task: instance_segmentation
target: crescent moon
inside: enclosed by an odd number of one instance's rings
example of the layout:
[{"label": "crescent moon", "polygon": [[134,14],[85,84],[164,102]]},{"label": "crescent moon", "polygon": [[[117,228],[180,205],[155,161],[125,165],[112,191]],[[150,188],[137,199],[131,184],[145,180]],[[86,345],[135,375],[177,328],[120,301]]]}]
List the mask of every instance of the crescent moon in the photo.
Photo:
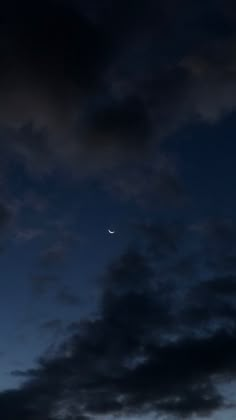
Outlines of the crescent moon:
[{"label": "crescent moon", "polygon": [[108,232],[111,234],[114,234],[116,232],[114,231],[113,231],[109,229],[108,228]]}]

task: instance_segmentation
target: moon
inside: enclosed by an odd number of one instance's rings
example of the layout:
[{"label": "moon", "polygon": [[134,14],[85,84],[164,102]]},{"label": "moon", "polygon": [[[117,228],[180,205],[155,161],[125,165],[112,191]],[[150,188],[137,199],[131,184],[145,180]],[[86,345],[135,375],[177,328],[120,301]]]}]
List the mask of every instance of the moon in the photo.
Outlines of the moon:
[{"label": "moon", "polygon": [[111,234],[111,235],[115,233],[115,231],[110,229],[108,229],[109,234]]}]

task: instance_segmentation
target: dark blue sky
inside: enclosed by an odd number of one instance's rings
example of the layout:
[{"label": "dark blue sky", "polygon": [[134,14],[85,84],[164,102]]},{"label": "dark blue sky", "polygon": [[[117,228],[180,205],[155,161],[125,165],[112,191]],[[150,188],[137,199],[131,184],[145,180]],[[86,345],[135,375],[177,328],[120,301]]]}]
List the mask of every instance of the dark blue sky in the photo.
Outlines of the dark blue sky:
[{"label": "dark blue sky", "polygon": [[75,1],[51,0],[32,3],[28,0],[19,3],[13,0],[1,6],[0,41],[0,285],[0,417],[6,420],[90,420],[103,418],[134,419],[195,419],[235,419],[236,341],[236,164],[236,74],[235,39],[236,8],[232,0],[202,1],[103,0]]}]

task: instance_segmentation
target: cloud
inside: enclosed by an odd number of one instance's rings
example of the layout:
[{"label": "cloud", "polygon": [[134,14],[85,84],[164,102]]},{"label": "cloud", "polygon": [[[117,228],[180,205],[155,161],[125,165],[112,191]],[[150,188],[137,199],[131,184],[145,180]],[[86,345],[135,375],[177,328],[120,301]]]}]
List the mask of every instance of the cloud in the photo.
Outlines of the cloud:
[{"label": "cloud", "polygon": [[[174,0],[155,4],[151,1],[138,0],[133,8],[133,2],[113,1],[112,5],[105,1],[102,6],[91,0],[88,5],[83,1],[37,2],[34,9],[29,1],[21,1],[21,8],[14,2],[14,8],[5,5],[1,8],[5,23],[0,32],[1,58],[0,86],[1,90],[0,111],[0,147],[3,155],[8,157],[7,162],[17,159],[33,171],[51,173],[59,166],[78,174],[91,174],[104,172],[150,160],[152,165],[153,154],[162,155],[162,139],[187,123],[201,120],[213,123],[235,108],[236,75],[235,70],[235,13],[228,13],[233,4],[228,0],[224,2],[201,2],[191,6],[184,0],[177,8]],[[168,195],[175,194],[178,189],[175,176],[160,172],[158,187]],[[188,40],[183,28],[188,31]],[[139,181],[142,190],[143,180]],[[133,186],[129,188],[133,195]]]},{"label": "cloud", "polygon": [[[102,7],[91,0],[87,5],[83,2],[44,2],[33,4],[24,0],[20,5],[9,2],[1,7],[6,23],[0,30],[1,59],[0,82],[0,150],[8,163],[15,159],[30,170],[48,173],[61,166],[80,174],[95,174],[105,171],[104,180],[111,178],[111,187],[136,199],[146,194],[155,177],[157,190],[170,197],[179,195],[178,177],[168,161],[153,171],[153,155],[162,153],[162,140],[189,122],[205,121],[212,124],[235,108],[235,10],[229,12],[231,2],[198,2],[195,6],[184,0],[177,4],[174,0],[168,0],[163,4],[150,1],[126,2],[122,1],[104,2]],[[230,223],[206,224],[190,229],[177,224],[141,227],[138,247],[128,251],[105,272],[100,309],[95,318],[72,324],[69,331],[72,335],[53,356],[40,358],[38,367],[25,373],[25,381],[20,389],[0,394],[0,414],[6,420],[18,418],[54,420],[59,415],[71,413],[81,419],[95,415],[136,413],[154,411],[189,418],[194,414],[206,415],[227,405],[216,384],[235,377],[236,328],[235,323],[235,227]],[[43,249],[40,257],[41,269],[58,267],[67,255],[67,242],[59,240]],[[39,274],[31,280],[38,293],[55,290],[58,279],[45,274]],[[8,207],[3,203],[0,207],[0,227],[7,226],[9,219]],[[58,297],[65,303],[76,304],[75,297],[65,288]],[[148,176],[141,178],[139,169],[144,161]],[[57,328],[55,321],[44,328]],[[138,180],[132,170],[138,168]]]},{"label": "cloud", "polygon": [[1,59],[2,63],[0,78],[0,83],[3,97],[0,106],[0,119],[3,133],[8,141],[2,141],[2,148],[25,162],[29,168],[38,167],[50,169],[54,161],[64,156],[72,159],[77,141],[75,136],[76,130],[76,120],[84,93],[89,94],[90,89],[96,85],[107,44],[103,31],[95,27],[70,5],[61,2],[56,6],[54,1],[37,3],[34,10],[29,1],[23,0],[20,10],[16,4],[13,10],[6,7],[2,7],[6,25],[1,29],[0,39],[3,46]]},{"label": "cloud", "polygon": [[[205,223],[205,229],[194,229],[178,224],[145,227],[135,245],[110,265],[101,281],[102,293],[100,305],[97,314],[92,317],[70,324],[64,342],[48,354],[42,356],[35,368],[25,372],[23,385],[15,393],[11,391],[0,394],[0,410],[8,420],[15,418],[17,414],[24,412],[25,418],[44,418],[52,420],[59,418],[67,419],[70,414],[74,418],[113,415],[143,414],[151,412],[189,419],[195,416],[208,416],[215,411],[232,407],[225,399],[218,386],[236,378],[235,352],[236,348],[236,326],[235,322],[236,306],[234,292],[235,271],[229,276],[225,267],[225,276],[220,277],[217,269],[208,270],[208,259],[212,259],[212,246],[217,245],[208,231],[220,232],[216,225],[214,229],[211,223]],[[223,228],[220,234],[223,252],[222,261],[235,250],[236,238],[225,234],[222,241]],[[61,325],[61,320],[56,319],[41,325],[43,329],[57,332]],[[179,264],[181,269],[176,276],[176,268]],[[206,247],[202,246],[205,240]]]},{"label": "cloud", "polygon": [[211,292],[215,292],[213,293],[218,294],[221,296],[225,296],[232,297],[236,294],[236,278],[233,276],[227,276],[223,277],[213,278],[213,280],[208,281],[205,290],[208,288],[210,293]]}]

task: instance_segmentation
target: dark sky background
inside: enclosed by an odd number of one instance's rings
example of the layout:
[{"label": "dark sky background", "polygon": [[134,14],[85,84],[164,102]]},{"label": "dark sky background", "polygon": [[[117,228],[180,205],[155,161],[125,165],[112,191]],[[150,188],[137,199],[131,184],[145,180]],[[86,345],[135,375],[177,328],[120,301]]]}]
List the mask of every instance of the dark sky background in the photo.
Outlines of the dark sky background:
[{"label": "dark sky background", "polygon": [[6,420],[80,420],[113,419],[124,420],[235,419],[236,410],[236,141],[236,5],[232,0],[152,0],[21,0],[9,0],[0,6],[0,185],[0,418]]}]

